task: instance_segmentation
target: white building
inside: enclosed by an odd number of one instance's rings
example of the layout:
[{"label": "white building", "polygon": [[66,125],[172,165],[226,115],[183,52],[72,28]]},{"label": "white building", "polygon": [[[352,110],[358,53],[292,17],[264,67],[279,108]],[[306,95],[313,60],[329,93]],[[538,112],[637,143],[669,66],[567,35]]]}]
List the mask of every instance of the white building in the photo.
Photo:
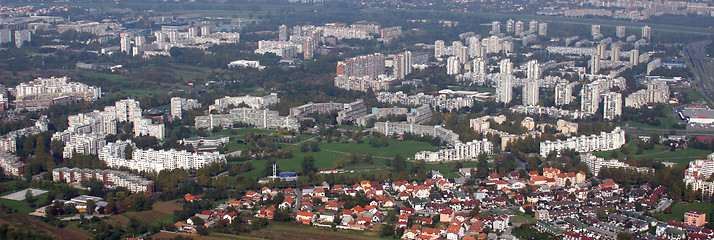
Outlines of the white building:
[{"label": "white building", "polygon": [[[188,152],[184,150],[180,151],[173,149],[168,150],[138,149],[135,146],[130,140],[124,141],[120,140],[114,143],[108,143],[99,153],[99,159],[105,162],[109,167],[116,168],[125,167],[142,172],[159,172],[163,170],[182,169],[198,169],[208,164],[225,162],[225,156],[216,152],[206,152],[196,153]],[[125,155],[125,149],[131,145],[134,149],[132,153],[131,159],[127,159]]]},{"label": "white building", "polygon": [[507,104],[511,102],[513,93],[512,85],[513,75],[507,74],[499,74],[495,79],[495,80],[497,84],[496,91],[496,100],[497,102],[501,102]]},{"label": "white building", "polygon": [[76,153],[87,155],[91,154],[96,155],[106,144],[105,136],[98,134],[70,134],[67,141],[64,141],[63,158],[69,159]]},{"label": "white building", "polygon": [[566,81],[558,81],[555,87],[555,104],[556,106],[567,105],[571,103],[573,97],[572,94],[572,90],[575,84],[576,83],[570,83]]},{"label": "white building", "polygon": [[102,182],[106,188],[112,189],[118,187],[123,187],[132,192],[145,192],[150,193],[154,191],[154,182],[142,177],[129,172],[105,169],[86,169],[62,167],[53,169],[52,175],[54,181],[70,183],[79,183],[86,180],[94,179]]},{"label": "white building", "polygon": [[714,154],[709,154],[706,159],[702,160],[695,160],[690,162],[688,167],[685,171],[685,175],[683,181],[688,187],[691,186],[694,191],[702,190],[703,195],[708,196],[714,195],[714,181],[708,181],[711,177],[714,172]]},{"label": "white building", "polygon": [[244,104],[254,109],[262,109],[266,108],[270,105],[279,103],[280,100],[275,92],[270,94],[260,97],[247,95],[238,97],[229,97],[227,96],[223,98],[217,99],[214,102],[214,104],[209,106],[209,111],[222,111],[229,108],[231,105],[236,106]]},{"label": "white building", "polygon": [[615,92],[609,92],[604,94],[603,95],[603,118],[607,120],[611,120],[617,117],[622,115],[622,94]]},{"label": "white building", "polygon": [[661,81],[652,81],[647,84],[647,89],[639,90],[631,94],[625,98],[625,107],[639,108],[645,105],[652,103],[666,103],[669,99],[669,86],[665,82]]},{"label": "white building", "polygon": [[451,57],[447,58],[447,64],[446,66],[447,70],[447,74],[451,75],[455,75],[459,74],[461,69],[461,65],[459,61],[458,57],[454,56],[449,56]]},{"label": "white building", "polygon": [[493,144],[485,139],[481,140],[475,140],[465,143],[459,141],[454,144],[453,148],[443,149],[435,152],[429,151],[421,151],[416,153],[415,160],[422,160],[426,162],[441,162],[474,160],[481,154],[492,154],[493,148]]},{"label": "white building", "polygon": [[0,150],[0,166],[3,170],[5,175],[12,176],[21,176],[24,174],[24,170],[25,162],[20,161],[19,157],[16,156],[11,153],[6,151]]},{"label": "white building", "polygon": [[587,153],[585,154],[581,154],[581,158],[584,163],[586,163],[590,171],[594,176],[598,176],[601,169],[604,168],[625,168],[634,170],[640,172],[655,171],[651,168],[641,167],[634,167],[624,162],[621,162],[616,159],[605,160],[604,158],[597,157],[591,153]]},{"label": "white building", "polygon": [[440,58],[445,55],[445,42],[442,40],[436,40],[434,46],[434,54],[436,58]]},{"label": "white building", "polygon": [[571,149],[581,153],[599,151],[605,151],[618,149],[626,143],[625,131],[617,127],[611,133],[601,132],[600,135],[591,135],[589,136],[583,135],[576,137],[572,137],[565,140],[560,140],[552,141],[548,140],[540,143],[540,155],[545,157],[553,151],[559,154],[562,150]]},{"label": "white building", "polygon": [[15,44],[17,48],[21,48],[22,47],[27,43],[31,42],[31,31],[29,30],[19,30],[15,31]]},{"label": "white building", "polygon": [[527,62],[526,66],[527,72],[526,70],[526,75],[528,79],[540,79],[542,72],[541,67],[537,60],[531,60]]},{"label": "white building", "polygon": [[538,105],[539,97],[539,82],[540,81],[532,79],[528,79],[523,88],[523,96],[522,94],[523,105],[527,106],[531,106]]},{"label": "white building", "polygon": [[197,99],[188,99],[177,97],[173,97],[172,96],[170,106],[171,104],[171,117],[174,119],[182,119],[182,117],[183,111],[201,107],[201,105]]},{"label": "white building", "polygon": [[68,97],[90,101],[95,100],[101,97],[101,88],[77,82],[70,82],[70,78],[65,76],[58,78],[53,77],[49,78],[37,78],[29,82],[20,84],[9,91],[13,92],[17,100],[15,101],[24,100],[51,99],[61,97]]},{"label": "white building", "polygon": [[157,124],[153,124],[152,119],[138,118],[134,120],[133,124],[134,130],[134,136],[152,136],[162,140],[165,136],[165,129],[163,123]]}]

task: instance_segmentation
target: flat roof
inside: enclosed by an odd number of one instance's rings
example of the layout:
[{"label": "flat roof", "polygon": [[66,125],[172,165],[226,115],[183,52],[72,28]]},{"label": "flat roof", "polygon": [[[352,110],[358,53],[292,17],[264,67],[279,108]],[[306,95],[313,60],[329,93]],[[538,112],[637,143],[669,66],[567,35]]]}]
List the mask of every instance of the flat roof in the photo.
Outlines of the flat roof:
[{"label": "flat roof", "polygon": [[709,109],[705,108],[686,108],[681,111],[681,112],[684,117],[691,118],[705,118],[714,119],[714,110]]}]

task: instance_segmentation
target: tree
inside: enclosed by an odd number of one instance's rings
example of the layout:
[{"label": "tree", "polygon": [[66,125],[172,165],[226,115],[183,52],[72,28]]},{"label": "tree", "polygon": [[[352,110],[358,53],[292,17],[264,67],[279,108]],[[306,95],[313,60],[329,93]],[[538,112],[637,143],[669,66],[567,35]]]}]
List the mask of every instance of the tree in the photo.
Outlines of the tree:
[{"label": "tree", "polygon": [[309,174],[316,173],[318,169],[315,166],[315,159],[313,156],[309,155],[308,156],[304,156],[301,164],[302,166],[303,175],[304,174]]},{"label": "tree", "polygon": [[333,165],[334,169],[339,169],[344,167],[344,163],[340,160],[335,160],[337,161],[333,161]]},{"label": "tree", "polygon": [[380,235],[382,237],[390,236],[394,234],[394,225],[388,224],[384,224],[381,226]]},{"label": "tree", "polygon": [[124,151],[124,157],[127,159],[132,159],[133,156],[132,156],[134,149],[135,148],[131,145],[127,145]]},{"label": "tree", "polygon": [[632,233],[628,232],[619,232],[617,235],[617,239],[620,240],[631,240],[632,238]]},{"label": "tree", "polygon": [[314,141],[316,142],[311,142],[310,149],[312,152],[316,152],[320,151],[319,142],[318,142]]},{"label": "tree", "polygon": [[478,156],[478,160],[477,169],[474,177],[479,178],[484,178],[488,176],[489,174],[489,170],[487,157],[485,154],[481,154]]},{"label": "tree", "polygon": [[94,211],[96,207],[96,204],[93,199],[92,201],[91,199],[89,200],[88,200],[86,204],[87,210],[87,214],[92,214]]},{"label": "tree", "polygon": [[34,196],[31,189],[27,189],[25,195],[25,200],[29,203],[33,202],[34,200]]},{"label": "tree", "polygon": [[310,150],[310,146],[306,143],[304,143],[300,145],[300,151],[303,152],[308,152]]}]

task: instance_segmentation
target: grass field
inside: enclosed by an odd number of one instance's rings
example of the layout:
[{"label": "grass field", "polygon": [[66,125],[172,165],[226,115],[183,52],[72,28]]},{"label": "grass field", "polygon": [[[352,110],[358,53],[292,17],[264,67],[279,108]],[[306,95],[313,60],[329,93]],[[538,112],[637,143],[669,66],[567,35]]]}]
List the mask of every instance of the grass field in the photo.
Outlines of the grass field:
[{"label": "grass field", "polygon": [[15,213],[0,217],[0,225],[7,224],[12,228],[18,229],[24,231],[28,230],[37,233],[42,233],[54,239],[80,240],[91,239],[86,232],[71,227],[59,228],[48,225],[39,218],[20,213]]},{"label": "grass field", "polygon": [[619,150],[595,152],[594,155],[608,159],[612,159],[612,152],[617,152],[618,159],[623,160],[630,157],[639,158],[650,158],[656,161],[661,161],[674,162],[680,164],[686,164],[693,160],[700,159],[704,156],[711,153],[711,150],[706,150],[690,148],[684,149],[678,149],[673,152],[671,151],[663,145],[657,144],[653,149],[645,150],[640,154],[636,154],[637,145],[633,143],[628,143],[626,146],[630,149],[629,154],[624,154]]},{"label": "grass field", "polygon": [[[285,150],[293,150],[293,158],[281,159],[277,160],[277,164],[281,171],[296,171],[301,170],[301,164],[303,157],[311,155],[316,159],[315,164],[318,169],[323,170],[333,169],[333,162],[344,158],[353,153],[363,156],[369,154],[373,154],[374,164],[365,163],[357,165],[346,165],[343,169],[354,170],[362,170],[366,169],[373,170],[382,170],[386,169],[386,164],[385,160],[393,158],[398,154],[406,158],[412,158],[416,152],[426,150],[436,150],[440,148],[430,145],[429,143],[409,140],[405,141],[389,140],[389,146],[385,147],[376,148],[367,143],[358,143],[354,142],[346,143],[330,143],[324,142],[320,143],[320,151],[316,152],[300,152],[299,146],[295,145],[281,144]],[[254,169],[246,174],[257,179],[264,170],[266,160],[253,160]],[[444,166],[434,164],[437,169]],[[450,170],[452,165],[447,165]]]},{"label": "grass field", "polygon": [[117,215],[111,216],[111,218],[120,223],[124,224],[128,224],[130,218],[133,218],[148,222],[164,224],[165,223],[173,223],[173,211],[181,209],[181,207],[174,201],[161,202],[157,202],[152,205],[152,210],[145,211],[139,212],[127,212]]},{"label": "grass field", "polygon": [[43,194],[41,195],[33,197],[36,199],[32,202],[37,206],[31,208],[30,203],[29,203],[23,200],[24,201],[18,201],[7,199],[0,199],[0,203],[7,207],[18,210],[19,213],[23,214],[27,214],[36,210],[34,209],[41,207],[47,200],[47,194]]},{"label": "grass field", "polygon": [[695,211],[705,213],[709,216],[714,213],[714,203],[676,203],[671,206],[672,210],[672,214],[664,214],[664,212],[658,212],[653,214],[653,216],[663,221],[682,221],[685,212],[690,211]]}]

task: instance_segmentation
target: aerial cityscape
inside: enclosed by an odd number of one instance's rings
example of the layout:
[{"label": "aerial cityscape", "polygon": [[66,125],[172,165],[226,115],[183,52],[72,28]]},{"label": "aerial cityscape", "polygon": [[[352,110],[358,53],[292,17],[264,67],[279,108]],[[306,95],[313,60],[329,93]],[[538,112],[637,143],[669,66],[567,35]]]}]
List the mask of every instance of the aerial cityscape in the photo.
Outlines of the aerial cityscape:
[{"label": "aerial cityscape", "polygon": [[8,0],[0,1],[0,239],[177,239],[287,239],[528,240],[532,239],[605,240],[714,239],[714,2],[706,0],[473,1],[411,0]]}]

